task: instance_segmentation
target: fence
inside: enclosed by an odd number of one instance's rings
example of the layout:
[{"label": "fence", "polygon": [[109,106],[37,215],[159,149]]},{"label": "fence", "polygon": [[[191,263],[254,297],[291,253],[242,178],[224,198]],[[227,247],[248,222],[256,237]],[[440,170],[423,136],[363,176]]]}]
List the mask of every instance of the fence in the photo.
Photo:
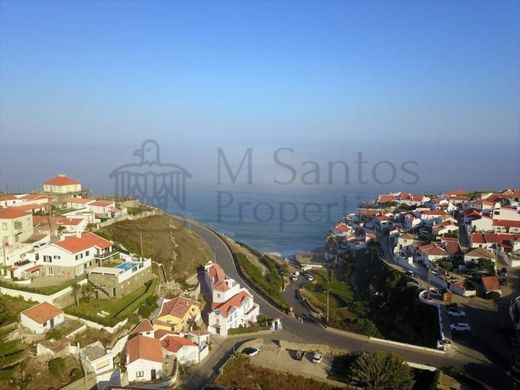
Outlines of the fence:
[{"label": "fence", "polygon": [[161,215],[164,213],[159,209],[154,209],[149,211],[145,211],[139,214],[135,215],[133,215],[127,214],[116,217],[103,222],[99,223],[99,227],[104,227],[109,226],[115,223],[120,222],[127,220],[131,220],[130,221],[157,215]]}]

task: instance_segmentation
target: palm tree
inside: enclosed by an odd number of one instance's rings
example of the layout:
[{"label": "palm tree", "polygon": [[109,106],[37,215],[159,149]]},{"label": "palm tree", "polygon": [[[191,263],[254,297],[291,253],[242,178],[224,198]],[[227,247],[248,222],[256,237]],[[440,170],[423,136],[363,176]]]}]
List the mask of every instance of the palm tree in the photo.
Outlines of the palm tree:
[{"label": "palm tree", "polygon": [[395,354],[380,351],[358,357],[349,369],[348,376],[350,383],[361,388],[372,390],[382,390],[399,389],[408,390],[413,388],[413,380],[410,368],[402,358]]}]

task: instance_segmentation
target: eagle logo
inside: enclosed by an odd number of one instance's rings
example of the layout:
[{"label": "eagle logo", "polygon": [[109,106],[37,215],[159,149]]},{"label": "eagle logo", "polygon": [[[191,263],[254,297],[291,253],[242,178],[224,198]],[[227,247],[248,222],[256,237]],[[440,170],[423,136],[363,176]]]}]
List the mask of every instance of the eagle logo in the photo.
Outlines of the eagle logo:
[{"label": "eagle logo", "polygon": [[191,174],[185,169],[179,165],[161,163],[160,156],[160,148],[158,143],[154,140],[147,140],[142,143],[140,148],[134,151],[133,155],[141,158],[139,163],[123,165],[111,172],[109,177],[115,179],[115,191],[117,196],[128,197],[136,197],[145,203],[168,211],[168,204],[169,200],[173,200],[180,209],[184,210],[186,206],[186,195],[185,191],[186,185],[186,178],[191,178]]}]

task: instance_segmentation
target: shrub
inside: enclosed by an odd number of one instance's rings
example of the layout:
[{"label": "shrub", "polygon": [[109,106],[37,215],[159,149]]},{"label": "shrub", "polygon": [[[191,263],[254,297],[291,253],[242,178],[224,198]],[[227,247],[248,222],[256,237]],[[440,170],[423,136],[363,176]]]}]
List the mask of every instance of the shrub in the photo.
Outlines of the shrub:
[{"label": "shrub", "polygon": [[53,329],[46,334],[46,339],[48,340],[52,339],[57,340],[59,340],[63,338],[62,332],[58,329]]},{"label": "shrub", "polygon": [[80,369],[76,367],[74,367],[70,372],[69,377],[71,382],[73,382],[77,380],[83,376],[83,375]]},{"label": "shrub", "polygon": [[60,357],[53,359],[48,362],[48,368],[51,375],[55,376],[59,375],[61,371],[63,371],[65,364],[64,359]]}]

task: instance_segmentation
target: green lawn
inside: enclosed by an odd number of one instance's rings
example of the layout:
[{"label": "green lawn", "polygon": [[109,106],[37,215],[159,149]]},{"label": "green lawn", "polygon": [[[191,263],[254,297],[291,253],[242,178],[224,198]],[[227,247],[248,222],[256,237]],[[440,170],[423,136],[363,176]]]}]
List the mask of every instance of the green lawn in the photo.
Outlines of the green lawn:
[{"label": "green lawn", "polygon": [[0,317],[0,327],[18,321],[19,313],[28,308],[37,304],[34,302],[25,301],[22,297],[11,297],[3,294],[0,298],[0,305],[6,310],[2,312],[2,317]]},{"label": "green lawn", "polygon": [[6,288],[18,290],[28,292],[46,295],[51,295],[59,291],[63,290],[63,289],[72,285],[85,278],[85,277],[80,278],[72,279],[59,285],[39,287],[34,287],[23,285],[18,284],[2,280],[0,282],[0,286]]},{"label": "green lawn", "polygon": [[250,261],[247,256],[241,253],[234,253],[239,269],[246,279],[259,290],[261,291],[265,298],[269,299],[273,303],[285,311],[289,311],[289,306],[282,294],[282,290],[283,278],[281,274],[284,270],[283,266],[279,265],[276,261],[268,257],[261,258],[261,260],[268,270],[266,275],[263,274],[261,269]]},{"label": "green lawn", "polygon": [[[113,326],[127,317],[141,306],[149,296],[154,294],[158,279],[154,278],[153,279],[124,297],[120,299],[92,299],[87,303],[82,297],[79,301],[79,306],[73,305],[66,308],[65,311],[69,314],[96,322],[106,326]],[[103,318],[96,314],[102,310],[111,314]]]}]

